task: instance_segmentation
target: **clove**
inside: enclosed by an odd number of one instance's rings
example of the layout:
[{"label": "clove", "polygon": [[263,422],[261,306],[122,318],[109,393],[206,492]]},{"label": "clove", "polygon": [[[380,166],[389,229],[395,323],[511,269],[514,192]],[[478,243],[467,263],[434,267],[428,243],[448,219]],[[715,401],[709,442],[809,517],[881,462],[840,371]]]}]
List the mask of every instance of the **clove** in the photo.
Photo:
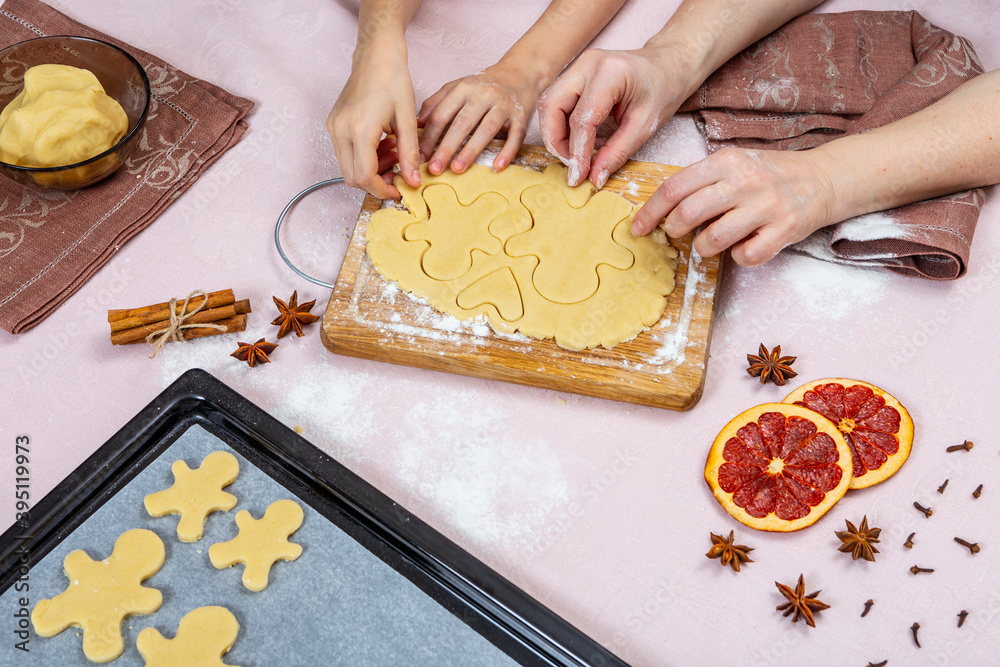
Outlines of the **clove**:
[{"label": "clove", "polygon": [[927,519],[933,514],[933,510],[928,507],[926,508],[917,502],[912,503],[916,509],[924,514]]},{"label": "clove", "polygon": [[980,496],[982,491],[983,485],[984,484],[980,484],[974,491],[972,494],[973,498],[978,499]]},{"label": "clove", "polygon": [[946,479],[938,488],[937,491],[939,494],[943,494],[948,484],[949,480],[950,479]]},{"label": "clove", "polygon": [[955,537],[954,540],[961,545],[969,549],[973,555],[979,552],[980,550],[978,543],[971,543],[958,537]]},{"label": "clove", "polygon": [[887,666],[888,660],[884,660],[878,663],[873,663],[869,662],[867,666],[868,667],[885,667],[886,664]]},{"label": "clove", "polygon": [[969,451],[974,447],[974,443],[966,439],[962,444],[958,445],[954,445],[946,448],[946,452],[953,452],[961,450]]},{"label": "clove", "polygon": [[864,603],[864,609],[861,615],[862,618],[866,616],[869,612],[874,603],[874,602],[871,598]]},{"label": "clove", "polygon": [[935,569],[927,568],[923,568],[915,565],[910,568],[911,573],[915,575],[921,573],[933,573]]},{"label": "clove", "polygon": [[909,535],[909,536],[904,544],[906,548],[912,549],[914,545],[913,542],[913,537],[915,536],[915,532],[914,532]]},{"label": "clove", "polygon": [[958,628],[962,627],[963,623],[964,623],[967,616],[968,616],[968,612],[966,610],[962,610],[958,615],[959,618],[958,623]]},{"label": "clove", "polygon": [[915,622],[911,627],[911,630],[913,637],[915,643],[918,648],[922,648],[921,647],[918,637],[918,631],[920,627],[919,623]]}]

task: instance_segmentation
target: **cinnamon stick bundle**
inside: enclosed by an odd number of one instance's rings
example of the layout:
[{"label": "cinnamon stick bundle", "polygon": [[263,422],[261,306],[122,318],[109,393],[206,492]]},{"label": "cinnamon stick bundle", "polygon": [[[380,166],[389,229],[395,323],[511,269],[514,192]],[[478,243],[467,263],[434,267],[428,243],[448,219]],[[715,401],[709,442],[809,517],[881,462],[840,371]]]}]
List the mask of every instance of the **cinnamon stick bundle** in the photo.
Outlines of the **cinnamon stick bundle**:
[{"label": "cinnamon stick bundle", "polygon": [[[108,310],[108,318],[112,333],[170,319],[170,302],[165,302],[141,308],[121,310]],[[204,297],[195,297],[190,300],[184,312],[177,312],[179,316],[196,309],[205,301],[204,310],[207,310],[236,303],[233,290],[229,289],[221,291],[209,293]],[[177,299],[178,304],[183,303],[183,299]]]},{"label": "cinnamon stick bundle", "polygon": [[[244,331],[246,327],[247,314],[251,312],[249,299],[237,301],[232,289],[209,293],[194,293],[186,299],[178,299],[141,308],[109,310],[108,316],[111,332],[111,341],[114,346],[146,342],[150,335],[158,332],[175,331],[184,340],[214,335]],[[194,324],[211,324],[216,326],[193,327]],[[157,342],[157,351],[163,342]],[[172,316],[172,307],[176,312]]]},{"label": "cinnamon stick bundle", "polygon": [[[223,324],[222,320],[227,320],[239,315],[245,315],[251,312],[250,304],[247,298],[236,303],[216,308],[199,311],[186,319],[184,324],[206,323],[211,322]],[[170,326],[170,318],[148,324],[116,331],[112,326],[111,342],[115,345],[119,345],[145,341],[149,334],[166,329]],[[196,329],[184,329],[183,334],[184,338],[191,338],[191,332]],[[224,332],[210,328],[203,330],[210,331]]]}]

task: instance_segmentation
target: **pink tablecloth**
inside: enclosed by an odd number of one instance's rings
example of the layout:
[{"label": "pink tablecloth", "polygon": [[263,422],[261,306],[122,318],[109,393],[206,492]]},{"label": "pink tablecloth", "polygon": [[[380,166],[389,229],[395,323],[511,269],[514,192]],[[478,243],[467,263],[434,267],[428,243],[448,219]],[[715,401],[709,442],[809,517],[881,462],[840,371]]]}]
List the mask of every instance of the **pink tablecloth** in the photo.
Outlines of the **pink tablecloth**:
[{"label": "pink tablecloth", "polygon": [[[270,296],[327,299],[323,291],[298,279],[282,264],[271,244],[272,224],[286,201],[306,185],[339,173],[322,123],[347,75],[354,40],[356,3],[315,0],[304,2],[61,0],[59,9],[257,103],[247,136],[42,325],[19,337],[0,333],[0,486],[0,523],[12,522],[14,438],[29,434],[33,450],[32,489],[39,496],[57,483],[186,368],[203,366],[311,440],[635,665],[860,665],[889,658],[889,664],[979,664],[1000,652],[998,542],[992,535],[1000,494],[993,396],[1000,364],[995,353],[1000,299],[1000,204],[986,203],[966,277],[948,285],[829,264],[786,254],[759,269],[732,268],[720,293],[705,395],[694,411],[675,413],[336,356],[323,349],[315,325],[304,339],[284,338],[270,365],[251,369],[228,357],[236,343],[227,336],[167,348],[152,362],[144,349],[109,346],[105,310],[149,304],[195,289],[236,288],[256,309],[246,339],[272,334]],[[708,446],[727,419],[749,406],[784,395],[746,377],[745,356],[763,342],[797,356],[798,381],[841,375],[865,379],[890,389],[911,409],[918,433],[910,462],[888,483],[848,496],[812,529],[789,535],[761,534],[736,524],[715,502],[701,477]],[[446,81],[490,64],[534,20],[545,3],[427,0],[409,31],[411,67],[419,101]],[[332,192],[289,222],[288,250],[306,269],[330,279],[336,275],[361,198],[357,193]],[[933,22],[972,39],[989,70],[1000,65],[1000,8],[985,0],[917,1],[913,7]],[[631,2],[596,42],[604,48],[624,48],[642,43],[679,3]],[[678,118],[660,131],[640,153],[640,158],[687,165],[705,154],[691,118]],[[794,583],[800,573],[832,608],[821,613],[815,629],[792,624],[773,610],[782,600],[772,582]],[[877,563],[854,562],[839,552],[833,531],[864,516],[884,530]],[[734,530],[756,560],[737,574],[707,559],[709,534]],[[943,448],[967,438],[978,443],[972,453],[945,454]],[[979,541],[983,551],[974,557],[951,540],[955,535]],[[873,7],[855,0],[832,0],[824,12]],[[915,499],[935,508],[929,520],[912,508]],[[916,649],[908,629],[919,621],[923,649]],[[915,578],[907,569],[916,563],[937,572]],[[971,612],[963,628],[955,627],[960,609]],[[913,551],[901,546],[910,532],[917,532]],[[860,619],[863,602],[877,601],[868,617]],[[969,493],[982,482],[985,490],[977,501]],[[536,126],[527,139],[540,144]],[[948,477],[946,494],[935,490]]]}]

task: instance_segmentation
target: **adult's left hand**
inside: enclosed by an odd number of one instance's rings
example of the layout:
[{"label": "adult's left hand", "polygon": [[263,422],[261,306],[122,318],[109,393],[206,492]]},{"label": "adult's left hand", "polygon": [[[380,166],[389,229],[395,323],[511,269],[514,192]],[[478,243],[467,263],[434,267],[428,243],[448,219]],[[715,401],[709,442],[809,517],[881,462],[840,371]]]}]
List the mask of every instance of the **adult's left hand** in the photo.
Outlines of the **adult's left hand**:
[{"label": "adult's left hand", "polygon": [[819,156],[812,151],[762,151],[725,148],[682,170],[666,180],[635,215],[632,228],[634,235],[646,235],[662,222],[665,231],[671,238],[680,238],[701,225],[707,225],[695,238],[693,246],[703,257],[711,257],[731,247],[731,256],[738,264],[748,267],[760,265],[774,257],[781,249],[804,238],[817,229],[837,222],[834,184]]}]

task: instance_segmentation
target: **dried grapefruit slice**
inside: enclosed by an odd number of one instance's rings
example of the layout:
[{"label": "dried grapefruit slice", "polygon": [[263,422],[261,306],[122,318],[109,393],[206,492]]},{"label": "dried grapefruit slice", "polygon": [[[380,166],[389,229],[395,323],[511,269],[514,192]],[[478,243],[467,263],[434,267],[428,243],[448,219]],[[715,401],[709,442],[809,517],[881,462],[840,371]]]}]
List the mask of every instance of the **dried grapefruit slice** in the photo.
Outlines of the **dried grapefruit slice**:
[{"label": "dried grapefruit slice", "polygon": [[810,525],[830,509],[846,492],[851,480],[852,460],[846,440],[833,424],[812,410],[791,404],[765,403],[745,411],[729,422],[716,438],[709,454],[705,473],[706,479],[718,501],[739,522],[756,529],[781,532],[795,531]]},{"label": "dried grapefruit slice", "polygon": [[860,381],[842,378],[831,378],[814,381],[799,387],[786,397],[783,402],[807,407],[827,417],[844,435],[851,450],[853,461],[851,489],[865,488],[885,480],[897,471],[909,456],[913,439],[913,422],[907,410],[890,394],[877,386]]}]

